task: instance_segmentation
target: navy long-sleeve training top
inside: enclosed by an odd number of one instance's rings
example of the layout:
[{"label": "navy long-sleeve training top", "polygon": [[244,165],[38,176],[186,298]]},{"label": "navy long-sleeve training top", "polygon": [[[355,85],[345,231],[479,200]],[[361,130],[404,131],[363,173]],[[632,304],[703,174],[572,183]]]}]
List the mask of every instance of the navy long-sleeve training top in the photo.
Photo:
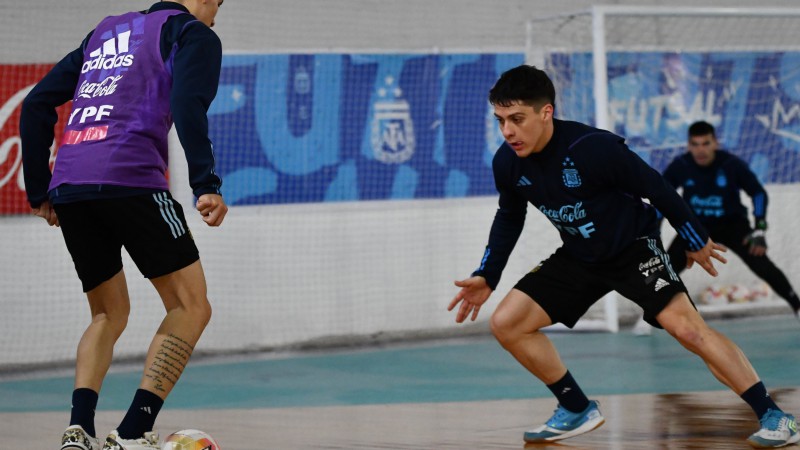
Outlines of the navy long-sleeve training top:
[{"label": "navy long-sleeve training top", "polygon": [[695,163],[690,153],[683,154],[672,161],[664,172],[665,179],[676,188],[683,188],[683,198],[704,225],[712,225],[733,219],[747,219],[747,208],[741,203],[740,190],[744,190],[751,198],[753,203],[753,213],[756,223],[760,221],[765,222],[768,200],[766,191],[755,175],[743,160],[725,150],[717,150],[713,161],[709,166],[703,167]]},{"label": "navy long-sleeve training top", "polygon": [[[217,92],[222,56],[221,42],[213,31],[190,14],[180,14],[170,18],[162,28],[160,46],[162,58],[167,61],[175,51],[172,63],[173,83],[170,100],[172,117],[178,136],[185,151],[189,169],[189,180],[195,196],[210,193],[220,193],[221,179],[215,172],[215,163],[212,145],[208,135],[207,111]],[[84,49],[92,33],[88,34],[80,46],[62,59],[30,92],[23,103],[20,119],[20,133],[23,149],[23,164],[27,167],[26,188],[31,206],[36,207],[49,198],[47,188],[51,178],[48,162],[57,118],[56,108],[73,98],[83,62]],[[58,198],[50,198],[54,203],[131,195],[144,189],[114,186],[82,185],[59,187]],[[183,5],[173,2],[159,2],[152,5],[146,12],[173,9],[189,12]]]},{"label": "navy long-sleeve training top", "polygon": [[[493,159],[494,178],[499,195],[499,204],[489,236],[489,241],[479,268],[472,274],[483,276],[491,288],[495,289],[510,255],[523,229],[528,202],[544,214],[559,231],[565,251],[579,260],[594,263],[602,262],[618,254],[638,238],[659,236],[660,232],[657,207],[695,251],[703,247],[708,239],[708,234],[672,186],[656,171],[629,149],[620,136],[579,123],[554,119],[554,134],[544,150],[521,159],[505,142],[498,150]],[[653,206],[642,200],[647,198]]]}]

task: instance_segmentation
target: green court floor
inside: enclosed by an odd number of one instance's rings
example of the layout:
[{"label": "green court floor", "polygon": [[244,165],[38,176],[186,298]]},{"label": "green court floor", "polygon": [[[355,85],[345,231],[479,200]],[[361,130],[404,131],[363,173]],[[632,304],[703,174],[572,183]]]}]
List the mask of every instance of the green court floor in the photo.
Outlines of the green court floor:
[{"label": "green court floor", "polygon": [[[550,397],[550,392],[516,363],[490,336],[478,337],[343,351],[335,350],[314,353],[254,355],[235,361],[209,358],[192,361],[166,404],[169,409],[214,408],[281,408],[285,407],[471,401]],[[617,333],[576,333],[554,332],[549,334],[572,373],[589,395],[603,395],[721,390],[727,389],[714,379],[700,359],[684,349],[665,332],[658,330],[648,337],[636,336],[627,330]],[[713,326],[727,335],[744,350],[769,389],[800,386],[800,323],[791,315],[781,315],[710,322]],[[72,386],[72,375],[65,375],[0,381],[0,412],[68,411]],[[133,367],[128,371],[115,371],[106,378],[98,410],[126,409],[140,378],[140,368]]]}]

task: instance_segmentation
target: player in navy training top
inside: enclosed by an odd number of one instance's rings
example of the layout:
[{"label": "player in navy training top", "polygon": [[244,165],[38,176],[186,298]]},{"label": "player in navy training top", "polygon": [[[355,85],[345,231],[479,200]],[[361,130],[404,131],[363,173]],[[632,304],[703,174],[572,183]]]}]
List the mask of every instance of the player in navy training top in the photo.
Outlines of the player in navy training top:
[{"label": "player in navy training top", "polygon": [[[216,93],[221,67],[222,49],[218,36],[210,29],[223,0],[178,0],[157,2],[147,10],[105,17],[77,48],[66,56],[34,87],[23,102],[20,125],[27,197],[35,214],[61,229],[93,316],[78,345],[70,425],[62,435],[61,450],[119,450],[160,448],[153,426],[162,405],[177,382],[211,316],[204,271],[181,205],[170,196],[166,175],[168,164],[167,135],[173,123],[186,153],[190,183],[197,200],[195,206],[207,226],[220,226],[228,210],[220,194],[221,179],[215,174],[213,149],[208,136],[207,110]],[[162,299],[166,314],[148,348],[143,375],[126,415],[103,443],[96,436],[94,416],[102,383],[111,363],[114,346],[126,327],[131,306],[120,255],[123,246],[144,276],[150,280]],[[56,107],[72,99],[72,105],[52,174],[48,164],[57,116]]]},{"label": "player in navy training top", "polygon": [[555,441],[588,432],[604,423],[596,401],[589,400],[560,359],[555,347],[541,329],[558,321],[570,328],[602,296],[614,289],[643,308],[646,321],[665,329],[687,349],[700,356],[717,378],[747,402],[761,421],[761,429],[748,438],[752,445],[774,447],[799,440],[793,416],[784,413],[773,403],[760,379],[739,348],[725,336],[708,326],[694,307],[680,278],[668,263],[659,235],[657,207],[686,241],[688,262],[698,264],[713,276],[717,274],[712,258],[724,263],[723,247],[713,241],[674,189],[659,174],[628,149],[621,137],[583,124],[554,119],[555,90],[549,76],[535,67],[523,65],[503,73],[488,96],[505,140],[493,159],[493,172],[500,200],[482,262],[470,278],[454,282],[460,289],[447,309],[457,308],[456,321],[474,320],[494,289],[523,228],[528,202],[546,216],[559,232],[564,244],[517,283],[495,309],[489,324],[496,338],[524,367],[548,386],[558,400],[557,412],[543,425],[524,433],[526,442]]},{"label": "player in navy training top", "polygon": [[[768,283],[773,290],[790,304],[796,315],[800,319],[800,299],[783,272],[768,258],[765,235],[767,228],[766,216],[768,201],[767,192],[744,161],[719,147],[714,127],[706,122],[700,121],[692,124],[688,129],[688,152],[675,158],[663,173],[666,180],[676,188],[681,188],[683,197],[715,241],[721,243],[738,255],[755,274]],[[680,272],[686,265],[685,251],[687,243],[678,236],[669,246],[668,253],[675,269]],[[740,200],[740,190],[744,190],[752,199],[753,206],[754,226],[750,225],[747,215],[747,210]]]}]

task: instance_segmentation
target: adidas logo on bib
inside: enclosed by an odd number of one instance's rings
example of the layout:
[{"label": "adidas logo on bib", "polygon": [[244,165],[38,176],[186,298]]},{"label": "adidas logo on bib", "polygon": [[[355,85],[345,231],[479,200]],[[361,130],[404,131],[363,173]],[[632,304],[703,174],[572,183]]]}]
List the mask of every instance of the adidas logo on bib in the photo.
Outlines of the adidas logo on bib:
[{"label": "adidas logo on bib", "polygon": [[129,53],[129,43],[131,30],[120,33],[115,37],[108,39],[103,42],[102,46],[92,51],[89,55],[92,59],[83,63],[81,73],[86,73],[93,70],[98,69],[108,70],[121,67],[130,67],[133,63],[134,59],[134,55]]},{"label": "adidas logo on bib", "polygon": [[658,278],[655,284],[655,290],[656,292],[665,287],[669,285],[670,283],[660,278]]}]

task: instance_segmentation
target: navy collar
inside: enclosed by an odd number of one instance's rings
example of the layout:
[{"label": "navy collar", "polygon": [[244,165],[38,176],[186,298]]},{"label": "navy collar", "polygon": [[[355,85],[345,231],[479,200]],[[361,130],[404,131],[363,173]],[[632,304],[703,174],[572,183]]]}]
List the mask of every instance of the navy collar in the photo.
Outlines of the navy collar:
[{"label": "navy collar", "polygon": [[189,13],[189,10],[183,5],[179,3],[170,1],[160,1],[154,4],[144,12],[147,13],[165,10],[179,10],[183,12]]}]

